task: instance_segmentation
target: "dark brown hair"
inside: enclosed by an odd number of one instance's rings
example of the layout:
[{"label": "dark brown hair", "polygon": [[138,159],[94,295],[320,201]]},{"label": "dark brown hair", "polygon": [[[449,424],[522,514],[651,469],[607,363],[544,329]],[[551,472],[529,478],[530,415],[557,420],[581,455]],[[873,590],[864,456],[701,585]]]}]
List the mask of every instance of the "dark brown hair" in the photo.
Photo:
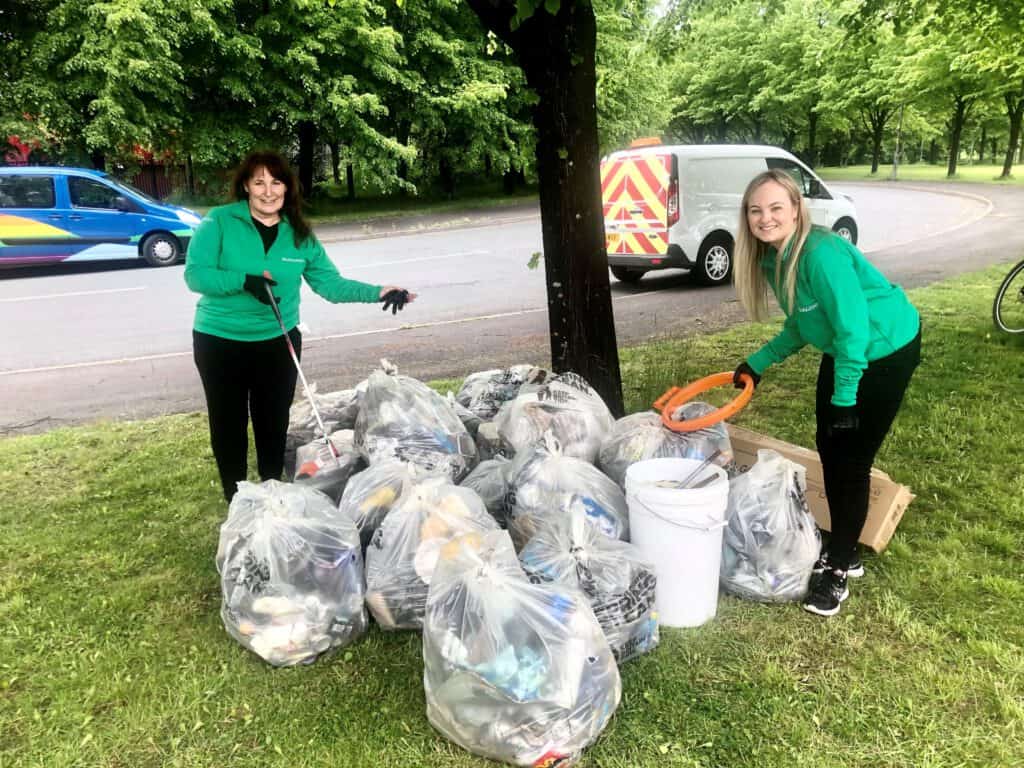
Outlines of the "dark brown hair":
[{"label": "dark brown hair", "polygon": [[260,168],[265,168],[273,178],[283,183],[286,188],[281,214],[287,219],[293,230],[295,246],[299,247],[312,233],[311,226],[302,214],[303,203],[298,179],[286,161],[279,153],[269,150],[262,150],[249,153],[235,171],[231,186],[231,193],[235,200],[249,200],[245,187]]}]

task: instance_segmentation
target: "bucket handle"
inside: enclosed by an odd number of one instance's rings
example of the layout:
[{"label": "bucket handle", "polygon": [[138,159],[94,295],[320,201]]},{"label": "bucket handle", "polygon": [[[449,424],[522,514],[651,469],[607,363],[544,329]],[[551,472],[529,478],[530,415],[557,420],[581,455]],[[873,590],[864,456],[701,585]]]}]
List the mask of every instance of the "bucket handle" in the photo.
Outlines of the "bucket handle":
[{"label": "bucket handle", "polygon": [[709,533],[723,528],[727,525],[727,521],[723,520],[709,525],[699,525],[678,521],[668,519],[652,509],[635,495],[633,495],[633,500],[642,507],[650,514],[663,522],[676,527],[689,529]]}]

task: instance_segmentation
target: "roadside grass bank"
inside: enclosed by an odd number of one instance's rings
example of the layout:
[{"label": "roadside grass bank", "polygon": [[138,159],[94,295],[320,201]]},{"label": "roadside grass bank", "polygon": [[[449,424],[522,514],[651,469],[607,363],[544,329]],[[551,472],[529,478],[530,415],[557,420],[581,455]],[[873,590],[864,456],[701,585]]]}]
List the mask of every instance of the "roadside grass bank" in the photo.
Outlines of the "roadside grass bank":
[{"label": "roadside grass bank", "polygon": [[[990,183],[1024,187],[1024,166],[1015,165],[1010,179],[998,179],[1002,171],[1002,164],[980,164],[976,165],[958,164],[956,175],[951,178],[947,177],[947,165],[915,163],[913,164],[901,164],[898,169],[898,181],[970,182],[975,183]],[[888,165],[880,165],[877,173],[871,174],[871,165],[859,165],[840,167],[822,167],[814,169],[825,181],[890,181],[892,163]]]},{"label": "roadside grass bank", "polygon": [[[1024,747],[1024,415],[1024,340],[1000,335],[991,327],[990,303],[1006,265],[911,292],[924,317],[924,359],[878,465],[917,493],[888,550],[866,557],[867,576],[851,584],[851,596],[836,619],[821,620],[792,605],[764,606],[722,596],[717,618],[700,629],[663,631],[661,648],[623,667],[623,703],[600,741],[583,755],[584,766],[871,767],[1020,766]],[[371,632],[329,659],[298,669],[274,670],[230,640],[219,621],[219,584],[213,560],[225,507],[220,497],[202,414],[188,414],[137,422],[108,423],[0,440],[0,532],[5,550],[0,572],[0,765],[54,768],[66,766],[273,766],[489,766],[439,737],[424,717],[420,634]],[[643,410],[668,387],[732,367],[778,327],[772,323],[621,351],[628,410]],[[812,445],[816,356],[807,350],[769,373],[736,422],[799,444]]]}]

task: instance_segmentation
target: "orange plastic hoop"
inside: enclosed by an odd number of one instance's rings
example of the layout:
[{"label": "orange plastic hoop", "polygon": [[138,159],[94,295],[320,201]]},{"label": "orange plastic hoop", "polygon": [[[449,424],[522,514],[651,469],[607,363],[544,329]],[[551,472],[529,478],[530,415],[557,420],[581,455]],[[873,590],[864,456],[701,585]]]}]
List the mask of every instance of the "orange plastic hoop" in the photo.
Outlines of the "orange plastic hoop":
[{"label": "orange plastic hoop", "polygon": [[731,401],[724,406],[704,416],[694,419],[679,421],[672,419],[672,413],[696,396],[716,387],[733,383],[733,372],[725,372],[711,375],[694,382],[683,388],[672,387],[656,400],[652,407],[661,412],[662,422],[667,428],[677,432],[692,432],[711,426],[736,414],[749,403],[754,391],[754,381],[749,375],[743,374],[744,389]]}]

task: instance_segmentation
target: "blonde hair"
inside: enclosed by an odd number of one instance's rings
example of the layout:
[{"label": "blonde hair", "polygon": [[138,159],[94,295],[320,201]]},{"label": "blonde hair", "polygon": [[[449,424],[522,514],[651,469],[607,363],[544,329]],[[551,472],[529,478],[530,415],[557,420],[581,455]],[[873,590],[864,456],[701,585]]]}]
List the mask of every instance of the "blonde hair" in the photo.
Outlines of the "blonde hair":
[{"label": "blonde hair", "polygon": [[[757,189],[768,182],[774,182],[783,187],[797,211],[796,225],[794,231],[781,246],[775,266],[775,283],[779,288],[780,305],[785,296],[784,310],[788,315],[794,304],[798,265],[803,247],[811,228],[811,219],[801,192],[793,178],[787,172],[777,169],[771,169],[757,175],[747,186],[742,199],[734,258],[734,282],[737,296],[750,318],[754,320],[765,320],[768,314],[768,298],[769,284],[762,271],[761,262],[769,247],[752,234],[748,218],[749,199]],[[788,251],[789,255],[784,277],[782,274],[783,257]]]}]

